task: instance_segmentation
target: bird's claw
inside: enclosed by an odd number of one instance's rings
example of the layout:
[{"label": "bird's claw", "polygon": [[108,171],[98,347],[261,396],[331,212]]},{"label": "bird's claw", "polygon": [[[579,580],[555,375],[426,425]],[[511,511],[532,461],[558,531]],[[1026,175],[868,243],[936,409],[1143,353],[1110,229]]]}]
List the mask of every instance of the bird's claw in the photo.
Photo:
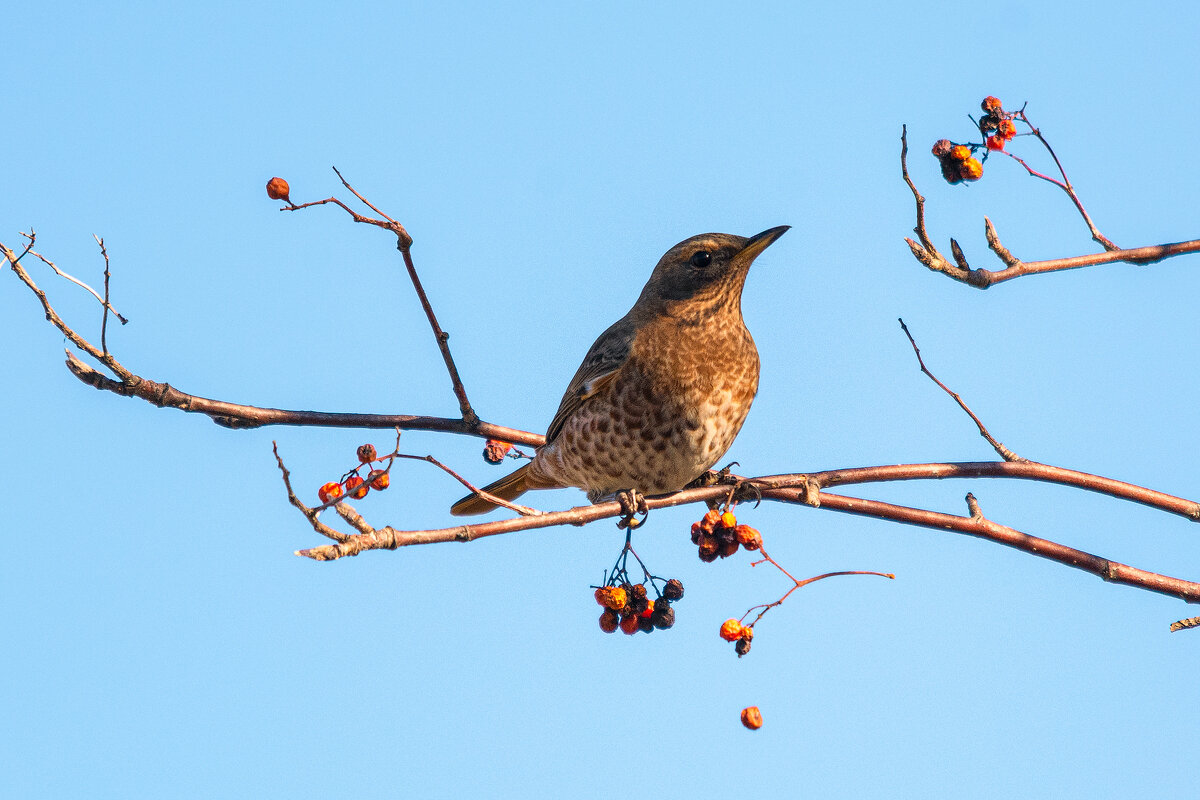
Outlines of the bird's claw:
[{"label": "bird's claw", "polygon": [[617,492],[615,498],[621,508],[622,516],[617,522],[617,528],[622,529],[631,529],[636,528],[643,524],[648,516],[648,507],[644,496],[636,490],[630,489]]}]

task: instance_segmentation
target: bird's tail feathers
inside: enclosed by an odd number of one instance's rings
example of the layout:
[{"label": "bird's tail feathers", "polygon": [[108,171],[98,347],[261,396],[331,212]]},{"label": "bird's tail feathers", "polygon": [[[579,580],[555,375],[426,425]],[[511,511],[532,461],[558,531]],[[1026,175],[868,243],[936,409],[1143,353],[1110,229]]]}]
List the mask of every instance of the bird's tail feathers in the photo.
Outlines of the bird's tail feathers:
[{"label": "bird's tail feathers", "polygon": [[[512,501],[529,490],[528,477],[529,464],[526,464],[512,473],[485,487],[483,491],[507,501]],[[451,514],[455,516],[469,516],[482,514],[497,508],[496,505],[476,494],[471,494],[454,503],[451,508]]]}]

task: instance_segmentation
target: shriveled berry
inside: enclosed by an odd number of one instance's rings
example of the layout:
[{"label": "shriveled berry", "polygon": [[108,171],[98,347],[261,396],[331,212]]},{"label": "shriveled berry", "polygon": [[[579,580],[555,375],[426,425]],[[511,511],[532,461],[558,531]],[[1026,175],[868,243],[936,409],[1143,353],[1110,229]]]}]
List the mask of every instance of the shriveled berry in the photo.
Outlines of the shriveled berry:
[{"label": "shriveled berry", "polygon": [[955,162],[947,158],[940,162],[941,170],[944,178],[948,183],[953,184],[961,183],[962,179],[959,173],[959,162]]},{"label": "shriveled berry", "polygon": [[346,479],[345,484],[346,491],[352,498],[361,499],[366,497],[368,489],[364,481],[361,477],[355,475]]},{"label": "shriveled berry", "polygon": [[951,150],[949,156],[950,160],[961,162],[965,161],[971,157],[971,149],[966,145],[955,145]]},{"label": "shriveled berry", "polygon": [[721,513],[714,509],[709,509],[698,523],[706,533],[712,533],[720,521]]},{"label": "shriveled berry", "polygon": [[644,584],[634,584],[629,591],[632,597],[638,600],[643,600],[647,599],[647,590]]},{"label": "shriveled berry", "polygon": [[981,109],[988,114],[997,114],[1002,111],[1002,105],[1000,100],[993,96],[987,96],[981,103]]},{"label": "shriveled berry", "polygon": [[361,463],[366,464],[376,460],[377,456],[376,448],[371,444],[362,444],[357,449],[357,456],[360,462]]},{"label": "shriveled berry", "polygon": [[1012,119],[1004,119],[999,125],[997,133],[1006,140],[1010,140],[1016,136],[1016,126]]},{"label": "shriveled berry", "polygon": [[954,144],[949,139],[940,139],[932,146],[932,154],[939,158],[943,158],[948,156]]},{"label": "shriveled berry", "polygon": [[722,541],[719,545],[718,554],[720,558],[726,558],[735,555],[739,548],[739,543],[734,539],[729,541]]},{"label": "shriveled berry", "polygon": [[640,612],[639,616],[643,617],[648,618],[652,615],[655,607],[655,601],[651,600],[647,600],[647,604],[645,608]]},{"label": "shriveled berry", "polygon": [[673,578],[667,581],[663,593],[664,597],[671,601],[675,601],[681,599],[684,593],[684,587],[681,581]]},{"label": "shriveled berry", "polygon": [[727,620],[721,625],[720,632],[721,638],[731,642],[738,640],[740,636],[743,627],[739,621],[731,618]]},{"label": "shriveled berry", "polygon": [[618,614],[610,609],[606,609],[599,617],[599,625],[602,631],[606,633],[612,633],[617,629],[620,620]]},{"label": "shriveled berry", "polygon": [[627,603],[627,593],[623,588],[616,586],[611,586],[601,590],[604,594],[603,605],[614,611],[619,611],[625,607]]},{"label": "shriveled berry", "polygon": [[639,630],[646,633],[650,633],[654,630],[654,626],[649,616],[638,616],[637,621]]},{"label": "shriveled berry", "polygon": [[266,190],[269,197],[274,200],[283,200],[290,203],[289,195],[290,193],[290,188],[287,181],[279,177],[273,177],[266,183]]},{"label": "shriveled berry", "polygon": [[1004,150],[1005,145],[1007,140],[998,135],[987,136],[986,145],[989,150],[994,151]]},{"label": "shriveled berry", "polygon": [[760,710],[757,706],[751,706],[742,710],[741,715],[741,722],[747,729],[756,730],[762,727],[763,722]]},{"label": "shriveled berry", "polygon": [[650,620],[656,628],[663,629],[669,629],[675,624],[675,610],[667,606],[660,608],[656,605],[655,611]]},{"label": "shriveled berry", "polygon": [[621,618],[619,625],[621,631],[627,635],[632,635],[639,630],[639,617],[635,616],[629,616]]},{"label": "shriveled berry", "polygon": [[711,563],[718,559],[719,555],[715,547],[711,550],[707,550],[703,547],[698,548],[698,556],[701,561],[707,563]]},{"label": "shriveled berry", "polygon": [[322,504],[334,502],[340,499],[344,496],[344,490],[342,485],[337,482],[329,482],[319,487],[318,496]]},{"label": "shriveled berry", "polygon": [[603,607],[607,607],[605,600],[607,593],[607,587],[600,587],[594,590],[594,597],[597,603]]},{"label": "shriveled berry", "polygon": [[1001,121],[999,117],[988,113],[979,120],[979,127],[981,132],[985,135],[993,133],[996,131]]},{"label": "shriveled berry", "polygon": [[974,158],[970,158],[959,165],[959,173],[963,180],[970,181],[978,180],[983,175],[983,167],[981,162]]},{"label": "shriveled berry", "polygon": [[721,523],[724,528],[735,528],[737,524],[736,517],[733,512],[726,510],[721,516]]},{"label": "shriveled berry", "polygon": [[514,446],[510,443],[493,439],[487,439],[483,453],[484,458],[488,463],[495,464],[502,463],[508,451]]},{"label": "shriveled berry", "polygon": [[735,535],[737,542],[743,546],[746,550],[753,551],[760,549],[762,545],[762,538],[760,533],[754,528],[750,526],[742,524],[737,526],[735,530]]},{"label": "shriveled berry", "polygon": [[751,640],[742,638],[737,640],[735,644],[735,651],[739,658],[747,654],[751,648]]},{"label": "shriveled berry", "polygon": [[372,488],[381,491],[387,489],[390,484],[390,478],[389,473],[383,470],[372,470],[369,474],[367,480]]},{"label": "shriveled berry", "polygon": [[718,552],[719,546],[717,539],[714,537],[706,535],[701,538],[698,547],[699,556],[702,560],[709,556],[716,557]]}]

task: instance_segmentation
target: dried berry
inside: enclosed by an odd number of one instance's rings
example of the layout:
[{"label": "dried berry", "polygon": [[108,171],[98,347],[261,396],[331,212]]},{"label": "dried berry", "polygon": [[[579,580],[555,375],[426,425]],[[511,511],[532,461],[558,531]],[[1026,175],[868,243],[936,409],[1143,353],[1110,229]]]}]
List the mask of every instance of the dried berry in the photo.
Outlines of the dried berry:
[{"label": "dried berry", "polygon": [[631,597],[637,600],[647,600],[647,590],[644,584],[634,584],[629,590]]},{"label": "dried berry", "polygon": [[987,136],[986,145],[989,150],[994,151],[1003,150],[1007,140],[998,135]]},{"label": "dried berry", "polygon": [[661,608],[657,603],[654,613],[651,617],[651,621],[654,627],[661,629],[669,629],[675,624],[675,613],[674,609],[664,605]]},{"label": "dried berry", "polygon": [[510,443],[488,438],[483,453],[484,458],[488,463],[495,464],[502,463],[508,451],[514,446]]},{"label": "dried berry", "polygon": [[390,474],[383,470],[372,470],[369,474],[367,480],[372,488],[381,491],[388,488],[390,484]]},{"label": "dried berry", "polygon": [[283,200],[290,203],[290,188],[286,180],[279,177],[273,177],[266,183],[266,190],[269,197],[274,200]]},{"label": "dried berry", "polygon": [[745,524],[736,526],[735,533],[736,541],[743,546],[746,550],[753,551],[760,549],[762,545],[762,539],[761,534],[754,528]]},{"label": "dried berry", "polygon": [[698,555],[701,561],[707,563],[714,562],[719,557],[715,544],[711,550],[706,550],[702,545],[698,551]]},{"label": "dried berry", "polygon": [[754,630],[752,626],[743,626],[739,636],[739,640],[751,641],[754,637]]},{"label": "dried berry", "polygon": [[613,633],[617,628],[619,624],[619,617],[617,613],[611,609],[607,609],[599,616],[599,623],[601,630],[607,633]]},{"label": "dried berry", "polygon": [[953,146],[952,142],[947,139],[940,139],[933,145],[932,154],[939,158],[943,158],[948,156]]},{"label": "dried berry", "polygon": [[376,448],[371,444],[362,444],[357,449],[356,453],[360,463],[366,464],[376,460],[377,456]]},{"label": "dried berry", "polygon": [[610,586],[598,591],[598,595],[603,591],[604,599],[600,601],[606,607],[614,611],[619,611],[625,607],[627,603],[627,593],[623,588],[615,586]]},{"label": "dried berry", "polygon": [[723,527],[728,528],[735,528],[737,524],[736,517],[733,513],[734,512],[726,510],[721,516],[720,520]]},{"label": "dried berry", "polygon": [[654,626],[649,616],[637,616],[638,629],[643,632],[648,633],[652,632],[654,630]]},{"label": "dried berry", "polygon": [[1000,124],[1000,118],[991,114],[987,114],[980,119],[979,124],[979,129],[985,136],[995,132]]},{"label": "dried berry", "polygon": [[656,604],[655,601],[648,600],[645,608],[640,612],[639,616],[643,617],[648,618],[652,615]]},{"label": "dried berry", "polygon": [[963,180],[970,181],[978,180],[983,175],[983,167],[981,162],[974,158],[970,158],[959,165],[959,173]]},{"label": "dried berry", "polygon": [[329,482],[319,487],[318,496],[322,504],[327,504],[341,499],[344,495],[344,490],[341,484],[336,482]]},{"label": "dried berry", "polygon": [[721,638],[731,642],[738,640],[741,634],[742,626],[738,620],[732,618],[727,620],[721,625],[720,632]]},{"label": "dried berry", "polygon": [[735,540],[731,540],[727,542],[723,541],[719,544],[718,554],[720,558],[726,558],[736,554],[739,548],[739,543]]},{"label": "dried berry", "polygon": [[944,178],[948,183],[953,184],[960,183],[962,179],[959,173],[959,162],[955,162],[948,159],[943,159],[940,163],[942,173]]},{"label": "dried berry", "polygon": [[366,497],[368,489],[364,481],[361,477],[355,475],[346,479],[345,484],[345,489],[348,495],[357,499],[361,499]]},{"label": "dried berry", "polygon": [[742,724],[748,729],[752,730],[756,730],[762,727],[763,722],[760,710],[757,706],[751,706],[742,710],[741,715]]},{"label": "dried berry", "polygon": [[1006,140],[1010,140],[1016,136],[1016,126],[1012,119],[1004,119],[999,125],[997,133]]},{"label": "dried berry", "polygon": [[747,654],[751,648],[751,639],[740,638],[735,644],[735,651],[739,658]]},{"label": "dried berry", "polygon": [[693,523],[690,530],[690,536],[693,544],[698,544],[705,532],[700,523]]},{"label": "dried berry", "polygon": [[951,150],[948,157],[953,161],[963,162],[971,157],[971,148],[966,145],[955,145]]},{"label": "dried berry", "polygon": [[632,635],[639,630],[639,618],[636,616],[628,616],[622,618],[620,621],[619,626],[622,632],[628,635]]},{"label": "dried berry", "polygon": [[705,533],[712,533],[719,523],[721,516],[720,512],[713,509],[709,509],[698,523]]},{"label": "dried berry", "polygon": [[681,581],[677,579],[669,579],[664,587],[663,596],[671,601],[675,601],[681,599],[684,593],[684,587]]},{"label": "dried berry", "polygon": [[993,96],[987,96],[981,103],[981,109],[988,114],[997,114],[1002,112],[1002,105],[1000,100]]}]

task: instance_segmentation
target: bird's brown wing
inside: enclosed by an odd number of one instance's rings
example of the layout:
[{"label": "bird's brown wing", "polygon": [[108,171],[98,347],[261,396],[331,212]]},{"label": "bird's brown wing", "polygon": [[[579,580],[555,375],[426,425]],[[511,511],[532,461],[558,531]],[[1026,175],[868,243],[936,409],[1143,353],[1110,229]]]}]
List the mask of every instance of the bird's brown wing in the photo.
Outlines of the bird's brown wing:
[{"label": "bird's brown wing", "polygon": [[615,378],[617,370],[625,363],[630,351],[635,327],[627,315],[607,329],[592,345],[569,385],[551,422],[546,435],[546,442],[551,442],[557,437],[568,418],[593,396]]}]

